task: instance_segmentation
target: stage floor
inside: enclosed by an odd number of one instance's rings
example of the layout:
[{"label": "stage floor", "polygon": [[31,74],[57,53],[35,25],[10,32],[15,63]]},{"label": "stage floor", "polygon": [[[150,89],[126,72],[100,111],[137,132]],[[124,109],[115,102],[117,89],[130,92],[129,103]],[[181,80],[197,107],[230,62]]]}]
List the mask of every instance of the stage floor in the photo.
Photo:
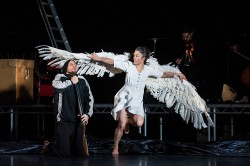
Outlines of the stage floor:
[{"label": "stage floor", "polygon": [[238,137],[227,140],[210,143],[198,143],[176,142],[162,142],[164,141],[146,139],[136,140],[125,138],[121,140],[119,149],[120,151],[120,156],[112,156],[113,140],[106,138],[88,137],[90,157],[62,157],[53,153],[43,153],[44,145],[33,141],[13,142],[0,142],[0,166],[57,166],[70,166],[68,165],[77,166],[79,165],[84,166],[169,166],[177,166],[181,165],[198,166],[248,166],[250,162],[250,134],[247,134],[241,137]]},{"label": "stage floor", "polygon": [[5,154],[0,156],[0,166],[8,166],[6,165],[14,166],[50,166],[70,166],[68,165],[77,166],[79,165],[84,166],[135,166],[177,166],[181,165],[200,166],[245,166],[249,165],[250,161],[250,157],[230,157],[195,155],[178,155],[156,154],[127,154],[114,157],[110,154],[93,154],[88,157],[80,158],[72,158],[74,157],[67,158],[63,158],[51,156],[47,156],[36,154],[35,155],[29,154],[23,154],[9,155]]}]

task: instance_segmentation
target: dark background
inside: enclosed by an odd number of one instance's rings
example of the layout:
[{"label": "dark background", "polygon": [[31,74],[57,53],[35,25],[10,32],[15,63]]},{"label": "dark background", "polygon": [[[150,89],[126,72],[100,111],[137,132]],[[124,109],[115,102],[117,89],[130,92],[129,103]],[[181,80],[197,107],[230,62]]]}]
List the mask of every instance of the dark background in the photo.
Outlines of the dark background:
[{"label": "dark background", "polygon": [[[97,52],[102,50],[115,53],[132,52],[137,46],[142,45],[146,46],[155,52],[160,64],[169,63],[172,59],[171,54],[176,42],[180,37],[180,30],[185,25],[193,25],[195,28],[195,36],[205,44],[206,52],[205,56],[208,62],[204,72],[207,78],[206,83],[207,99],[212,102],[217,102],[221,95],[222,85],[225,81],[227,73],[227,66],[226,62],[228,41],[234,36],[239,36],[244,38],[249,42],[250,18],[250,11],[247,1],[211,1],[191,0],[187,1],[173,0],[135,1],[117,1],[113,0],[99,1],[93,0],[89,1],[83,0],[54,0],[54,4],[73,52]],[[38,5],[36,0],[29,0],[25,1],[15,0],[6,0],[1,2],[0,17],[0,58],[34,59],[36,62],[40,59],[36,52],[35,47],[42,44],[51,45],[42,17],[39,11]],[[100,78],[93,76],[86,76],[91,86],[96,103],[113,103],[113,98],[116,92],[122,87],[124,80],[124,73],[110,78],[107,76]],[[115,127],[112,120],[107,120],[112,117],[108,114],[105,123],[103,116],[96,115],[96,119],[104,125],[97,127],[100,135],[108,134],[112,135]],[[169,132],[180,134],[183,139],[187,138],[184,135],[190,130],[195,131],[192,127],[187,129],[188,131],[183,133],[184,131],[179,123],[179,131],[171,124]],[[239,61],[236,60],[229,68],[236,68],[242,58],[238,57]],[[110,130],[105,129],[111,122],[113,125]],[[153,38],[158,38],[154,49],[154,45]],[[46,102],[51,103],[51,97],[48,97]],[[158,116],[156,119],[152,117],[153,121],[158,121]],[[94,124],[91,128],[97,128]],[[152,127],[150,131],[156,131]],[[172,122],[172,118],[167,121]],[[89,122],[92,124],[96,122]]]},{"label": "dark background", "polygon": [[[202,1],[195,0],[185,1],[170,0],[164,1],[153,1],[149,2],[141,1],[115,1],[109,0],[105,1],[65,0],[54,0],[54,4],[73,52],[97,52],[102,50],[116,53],[131,52],[139,45],[145,45],[155,52],[160,64],[163,64],[172,61],[171,52],[178,38],[180,40],[180,29],[185,25],[191,25],[195,27],[195,36],[202,40],[206,47],[206,58],[209,62],[206,67],[207,83],[206,83],[209,90],[208,98],[219,98],[220,96],[222,85],[225,80],[226,72],[227,43],[230,38],[235,35],[242,36],[248,39],[250,26],[249,17],[250,15],[247,3],[239,1],[230,2]],[[48,35],[39,10],[38,5],[36,0],[25,1],[12,0],[3,2],[1,6],[0,25],[0,31],[1,39],[0,50],[2,58],[39,59],[35,49],[36,46],[44,44],[51,45]],[[123,85],[123,75],[111,79],[90,77],[89,79],[95,96],[96,102],[112,102],[115,92]],[[153,38],[157,38],[155,50]],[[229,67],[233,68],[237,63]]]}]

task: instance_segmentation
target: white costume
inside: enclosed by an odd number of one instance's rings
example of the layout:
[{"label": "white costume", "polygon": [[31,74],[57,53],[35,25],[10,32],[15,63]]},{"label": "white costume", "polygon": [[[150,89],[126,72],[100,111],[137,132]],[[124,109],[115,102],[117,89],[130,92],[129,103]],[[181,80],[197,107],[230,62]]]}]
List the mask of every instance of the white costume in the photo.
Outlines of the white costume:
[{"label": "white costume", "polygon": [[125,84],[118,92],[115,96],[114,101],[114,107],[112,111],[112,114],[115,120],[119,120],[116,115],[117,112],[123,110],[121,109],[127,108],[127,109],[130,113],[140,115],[144,118],[144,113],[143,100],[144,90],[147,80],[149,76],[155,77],[159,77],[163,76],[163,72],[149,67],[145,65],[143,70],[139,73],[135,66],[135,65],[129,61],[123,61],[115,60],[114,63],[114,67],[122,70],[126,72]]},{"label": "white costume", "polygon": [[176,113],[180,115],[187,124],[190,120],[192,122],[195,128],[199,129],[208,127],[203,118],[203,115],[205,115],[209,126],[214,126],[214,124],[208,113],[206,102],[201,98],[192,84],[185,80],[181,81],[177,75],[172,78],[161,78],[164,72],[170,72],[181,73],[179,69],[169,64],[165,65],[159,65],[157,59],[151,56],[147,61],[147,63],[141,73],[138,72],[133,64],[128,60],[130,54],[126,53],[119,55],[109,52],[103,52],[95,53],[100,57],[106,57],[114,60],[114,64],[112,65],[101,62],[94,61],[87,56],[90,54],[84,53],[71,53],[67,51],[44,45],[37,47],[39,55],[45,60],[53,59],[47,64],[60,69],[68,59],[74,59],[77,63],[79,68],[78,72],[79,76],[83,74],[88,75],[97,75],[97,77],[103,77],[105,73],[109,73],[110,78],[111,77],[118,73],[125,72],[127,73],[125,81],[125,85],[121,88],[115,96],[114,105],[112,112],[113,117],[117,120],[116,113],[127,107],[129,112],[143,116],[144,116],[143,101],[144,88],[145,86],[152,96],[156,98],[159,101],[165,103],[167,108],[173,107]]}]

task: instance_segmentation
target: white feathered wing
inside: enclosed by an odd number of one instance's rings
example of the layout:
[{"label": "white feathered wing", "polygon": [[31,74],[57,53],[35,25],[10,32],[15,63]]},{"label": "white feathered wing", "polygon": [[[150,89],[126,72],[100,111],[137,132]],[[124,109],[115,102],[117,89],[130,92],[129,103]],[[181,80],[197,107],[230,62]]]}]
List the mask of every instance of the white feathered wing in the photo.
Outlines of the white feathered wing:
[{"label": "white feathered wing", "polygon": [[[146,84],[146,88],[150,91],[151,95],[161,102],[165,103],[168,108],[174,107],[176,113],[180,115],[187,123],[190,121],[193,123],[195,128],[200,129],[207,126],[203,118],[203,114],[205,114],[209,126],[214,126],[213,122],[210,117],[207,111],[207,107],[205,101],[200,97],[195,88],[192,84],[187,81],[183,80],[183,82],[176,76],[173,78],[148,78]],[[72,59],[76,61],[79,67],[78,74],[92,75],[96,75],[99,77],[103,77],[104,73],[109,73],[110,78],[111,77],[118,73],[122,73],[122,70],[115,68],[111,65],[99,62],[93,61],[88,57],[89,53],[71,53],[67,51],[59,49],[45,45],[40,46],[36,47],[40,56],[45,60],[53,59],[47,64],[53,67],[61,68],[67,60]],[[179,69],[170,65],[171,64],[163,65],[159,65],[157,59],[150,57],[147,61],[149,66],[156,69],[164,71],[170,71],[180,73]],[[105,57],[114,59],[118,59],[124,61],[128,60],[129,56],[128,52],[120,55],[109,52],[103,52],[95,53],[101,57]]]},{"label": "white feathered wing", "polygon": [[[77,74],[82,75],[82,74],[89,75],[97,75],[97,77],[103,77],[104,73],[108,73],[110,77],[114,76],[115,74],[123,72],[123,71],[117,68],[114,68],[113,65],[108,64],[101,62],[94,61],[92,60],[88,57],[89,53],[73,53],[46,45],[42,45],[35,47],[38,51],[39,56],[45,60],[52,60],[48,62],[48,66],[49,65],[56,68],[62,68],[64,64],[66,61],[71,59],[76,61],[78,66],[78,70]],[[101,51],[103,52],[97,52],[96,54],[101,57],[106,57],[114,59],[115,58],[121,60],[128,60],[129,56],[129,53],[119,54],[115,54],[111,52],[107,52]]]},{"label": "white feathered wing", "polygon": [[[177,75],[173,78],[148,78],[146,85],[146,87],[155,98],[159,101],[165,103],[168,108],[174,107],[176,113],[180,115],[187,124],[190,120],[192,122],[194,127],[198,129],[204,128],[208,127],[202,116],[205,115],[209,126],[214,126],[214,124],[207,111],[208,111],[205,101],[200,97],[195,88],[192,84],[185,80],[181,81]],[[172,72],[181,73],[179,69],[169,64],[165,65],[159,65],[156,58],[152,57],[148,59],[148,64],[149,66],[163,71],[167,71]]]}]

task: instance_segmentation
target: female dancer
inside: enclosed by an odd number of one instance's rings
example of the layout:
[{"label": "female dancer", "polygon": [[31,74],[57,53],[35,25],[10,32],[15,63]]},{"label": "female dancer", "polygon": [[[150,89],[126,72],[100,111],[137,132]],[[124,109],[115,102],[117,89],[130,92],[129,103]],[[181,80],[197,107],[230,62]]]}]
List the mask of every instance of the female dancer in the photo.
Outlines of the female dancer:
[{"label": "female dancer", "polygon": [[119,155],[119,143],[123,134],[123,130],[127,135],[129,132],[129,124],[139,127],[143,126],[144,120],[144,115],[143,100],[144,90],[146,83],[148,77],[156,77],[170,78],[176,75],[182,80],[187,78],[181,73],[167,72],[163,72],[152,68],[146,65],[146,61],[150,56],[150,51],[145,47],[137,47],[134,52],[133,57],[133,62],[128,60],[126,61],[120,60],[117,58],[112,59],[110,58],[100,57],[96,54],[92,54],[88,57],[95,61],[100,61],[112,65],[116,68],[118,68],[126,72],[125,84],[118,92],[115,96],[114,101],[114,107],[111,113],[115,120],[119,121],[119,122],[114,134],[114,145],[112,155]]}]

